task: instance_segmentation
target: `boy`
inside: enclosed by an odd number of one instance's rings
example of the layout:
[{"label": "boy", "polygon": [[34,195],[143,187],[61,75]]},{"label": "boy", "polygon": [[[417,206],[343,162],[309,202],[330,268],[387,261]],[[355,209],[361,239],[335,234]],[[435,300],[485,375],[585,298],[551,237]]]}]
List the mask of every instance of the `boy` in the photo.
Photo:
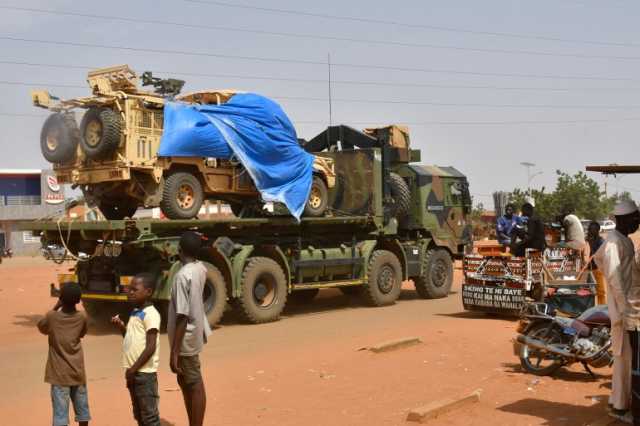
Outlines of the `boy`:
[{"label": "boy", "polygon": [[181,237],[179,244],[179,253],[182,266],[176,275],[172,287],[171,299],[169,306],[167,330],[171,347],[170,368],[177,376],[178,383],[182,391],[190,426],[202,426],[206,409],[206,393],[202,378],[199,355],[211,331],[204,312],[203,297],[204,286],[206,281],[206,267],[196,259],[201,249],[202,240],[200,235],[192,231],[187,231]]},{"label": "boy", "polygon": [[75,421],[82,426],[87,426],[91,420],[89,411],[83,351],[81,341],[87,331],[87,321],[85,315],[76,310],[76,306],[81,300],[81,289],[78,283],[62,283],[60,296],[54,308],[50,311],[38,322],[37,327],[41,333],[48,336],[49,348],[48,357],[45,372],[45,381],[51,385],[51,393],[53,412],[53,426],[64,426],[69,425],[69,400],[71,399],[75,413]]},{"label": "boy", "polygon": [[125,380],[131,396],[134,417],[139,426],[160,426],[158,403],[159,397],[158,393],[157,372],[159,360],[159,332],[161,320],[160,315],[150,301],[155,288],[155,278],[150,274],[138,274],[132,280],[129,288],[128,297],[129,302],[134,306],[127,325],[117,315],[112,318],[112,323],[118,327],[124,336],[122,359],[122,364],[125,370]]}]

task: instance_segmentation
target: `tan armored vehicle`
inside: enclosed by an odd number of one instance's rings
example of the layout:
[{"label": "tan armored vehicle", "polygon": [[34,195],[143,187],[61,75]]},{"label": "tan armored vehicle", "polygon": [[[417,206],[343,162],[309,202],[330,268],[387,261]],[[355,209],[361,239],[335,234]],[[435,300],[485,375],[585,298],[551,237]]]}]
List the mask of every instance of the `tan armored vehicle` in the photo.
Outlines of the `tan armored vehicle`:
[{"label": "tan armored vehicle", "polygon": [[[178,96],[185,81],[171,79],[161,80],[148,73],[142,74],[142,86],[153,85],[155,92],[141,90],[138,86],[138,76],[126,65],[90,71],[87,80],[93,96],[61,101],[45,91],[32,91],[33,105],[54,111],[45,122],[41,132],[41,149],[44,157],[52,163],[59,182],[81,188],[88,204],[97,206],[107,219],[120,219],[133,216],[138,207],[153,207],[160,206],[166,217],[173,219],[190,219],[197,216],[205,199],[220,200],[229,204],[236,215],[253,215],[263,208],[260,197],[247,171],[237,162],[211,158],[157,157],[163,129],[163,111],[165,99],[171,97],[184,102],[204,104],[219,104],[227,102],[235,93],[234,91],[213,91],[199,92]],[[331,159],[316,156],[311,194],[304,211],[305,216],[322,216],[327,208],[329,189],[335,185],[334,165]],[[78,127],[74,110],[79,108],[86,110]]]}]

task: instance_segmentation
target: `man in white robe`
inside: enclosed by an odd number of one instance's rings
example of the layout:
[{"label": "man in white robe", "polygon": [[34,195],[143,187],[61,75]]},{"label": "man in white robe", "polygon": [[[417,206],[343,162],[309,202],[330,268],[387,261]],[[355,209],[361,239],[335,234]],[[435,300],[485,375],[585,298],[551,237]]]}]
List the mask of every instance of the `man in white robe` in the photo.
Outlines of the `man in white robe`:
[{"label": "man in white robe", "polygon": [[624,317],[628,304],[627,295],[632,282],[632,272],[635,252],[633,243],[627,236],[637,231],[640,223],[638,209],[633,201],[621,201],[615,206],[614,213],[616,217],[616,229],[610,232],[606,240],[595,255],[594,260],[603,273],[607,281],[608,293],[608,308],[611,321],[612,353],[614,357],[612,379],[612,392],[608,402],[612,407],[610,415],[621,420],[631,423],[632,416],[629,411],[631,400],[631,350],[629,335],[625,332]]}]

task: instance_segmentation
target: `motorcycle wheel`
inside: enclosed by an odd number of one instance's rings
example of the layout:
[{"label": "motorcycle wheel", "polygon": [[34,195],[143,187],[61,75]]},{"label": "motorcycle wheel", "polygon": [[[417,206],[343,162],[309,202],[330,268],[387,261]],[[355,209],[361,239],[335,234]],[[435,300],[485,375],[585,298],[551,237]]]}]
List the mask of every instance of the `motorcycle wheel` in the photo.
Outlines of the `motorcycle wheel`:
[{"label": "motorcycle wheel", "polygon": [[[522,344],[520,355],[520,362],[523,369],[532,374],[540,376],[546,376],[551,375],[563,365],[563,360],[558,356]],[[534,326],[527,331],[526,336],[532,338],[542,341],[548,344],[558,344],[563,342],[563,336],[560,330],[555,326],[549,331],[549,323],[543,323]]]}]

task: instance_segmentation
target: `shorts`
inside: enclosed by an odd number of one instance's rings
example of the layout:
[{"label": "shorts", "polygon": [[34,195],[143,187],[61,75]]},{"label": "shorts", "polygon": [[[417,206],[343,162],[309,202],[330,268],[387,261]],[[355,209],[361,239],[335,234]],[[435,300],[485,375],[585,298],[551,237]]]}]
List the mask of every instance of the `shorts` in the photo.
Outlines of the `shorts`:
[{"label": "shorts", "polygon": [[201,371],[199,358],[198,354],[193,356],[179,356],[178,363],[179,368],[182,370],[182,374],[178,374],[178,383],[182,386],[186,385],[189,386],[196,384],[202,381]]},{"label": "shorts", "polygon": [[139,425],[144,426],[161,426],[158,408],[159,397],[158,390],[157,373],[145,373],[137,372],[134,376],[133,382],[127,385],[131,398],[134,417]]},{"label": "shorts", "polygon": [[87,422],[91,420],[88,404],[88,395],[86,385],[72,386],[62,386],[51,384],[51,393],[53,412],[53,426],[62,426],[69,425],[69,400],[71,400],[74,408],[76,422]]}]

